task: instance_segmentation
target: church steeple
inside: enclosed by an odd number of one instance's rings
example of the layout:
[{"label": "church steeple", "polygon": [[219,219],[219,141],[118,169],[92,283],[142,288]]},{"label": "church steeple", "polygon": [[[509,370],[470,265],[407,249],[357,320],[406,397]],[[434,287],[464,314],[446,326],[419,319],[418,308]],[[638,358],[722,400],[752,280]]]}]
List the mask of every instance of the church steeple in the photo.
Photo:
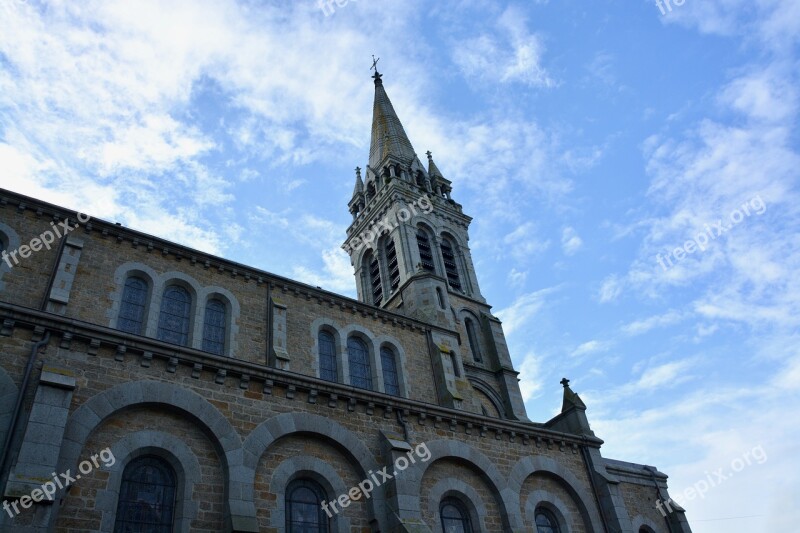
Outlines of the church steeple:
[{"label": "church steeple", "polygon": [[373,76],[375,87],[369,163],[369,167],[373,172],[380,174],[381,168],[386,162],[388,157],[403,165],[410,165],[416,157],[415,151],[391,102],[384,88],[382,81],[382,75],[376,71]]}]

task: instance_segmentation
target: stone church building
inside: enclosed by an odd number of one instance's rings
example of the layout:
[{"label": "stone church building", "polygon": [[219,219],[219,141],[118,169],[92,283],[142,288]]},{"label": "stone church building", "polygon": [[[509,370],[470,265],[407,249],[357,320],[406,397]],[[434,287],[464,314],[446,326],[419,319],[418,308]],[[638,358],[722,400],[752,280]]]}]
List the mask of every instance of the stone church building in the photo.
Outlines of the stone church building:
[{"label": "stone church building", "polygon": [[371,143],[367,168],[357,170],[344,249],[350,254],[359,297],[355,300],[0,188],[0,486],[2,490],[1,532],[388,532],[689,533],[684,511],[669,500],[665,475],[652,467],[604,458],[601,440],[591,431],[583,402],[563,380],[563,412],[546,422],[529,421],[501,325],[481,292],[468,245],[470,218],[452,196],[452,185],[427,153],[427,162],[416,154],[376,72]]}]

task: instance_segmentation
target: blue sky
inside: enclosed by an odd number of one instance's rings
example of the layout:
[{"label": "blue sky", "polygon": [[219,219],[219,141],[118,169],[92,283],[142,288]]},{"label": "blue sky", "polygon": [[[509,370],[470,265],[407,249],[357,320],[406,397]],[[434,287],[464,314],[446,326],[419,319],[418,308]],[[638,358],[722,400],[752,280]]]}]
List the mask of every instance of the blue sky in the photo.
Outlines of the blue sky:
[{"label": "blue sky", "polygon": [[[800,409],[800,280],[798,107],[800,3],[795,0],[687,0],[664,15],[652,1],[351,0],[327,17],[313,0],[258,2],[75,2],[0,0],[0,185],[353,297],[355,286],[348,258],[341,249],[356,166],[367,163],[372,104],[371,54],[379,55],[385,86],[418,153],[431,150],[440,169],[453,183],[453,196],[473,218],[470,243],[483,293],[504,322],[531,418],[546,421],[560,408],[560,377],[567,376],[587,404],[593,428],[605,441],[604,456],[656,465],[670,474],[672,493],[679,493],[722,468],[728,475],[746,453],[761,457],[686,505],[695,532],[789,531],[800,521],[800,433],[796,417]],[[663,268],[656,259],[708,231],[715,237]],[[731,229],[718,236],[713,227],[720,219]]]}]

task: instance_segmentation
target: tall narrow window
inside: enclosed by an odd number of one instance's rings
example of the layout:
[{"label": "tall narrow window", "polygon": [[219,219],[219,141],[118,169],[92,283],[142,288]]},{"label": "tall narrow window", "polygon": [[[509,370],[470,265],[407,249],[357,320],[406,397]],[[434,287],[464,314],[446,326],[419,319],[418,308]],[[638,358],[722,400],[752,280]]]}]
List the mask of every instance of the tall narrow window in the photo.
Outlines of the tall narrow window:
[{"label": "tall narrow window", "polygon": [[422,268],[427,271],[431,272],[435,272],[435,269],[431,247],[429,238],[424,230],[418,228],[417,237],[417,241],[421,262]]},{"label": "tall narrow window", "polygon": [[176,494],[176,475],[171,466],[159,457],[145,456],[132,461],[125,467],[120,488],[114,533],[172,533]]},{"label": "tall narrow window", "polygon": [[299,479],[290,483],[286,491],[286,533],[329,533],[328,522],[322,504],[327,499],[321,486],[315,482],[307,479]]},{"label": "tall narrow window", "polygon": [[463,504],[459,501],[453,498],[448,498],[443,500],[440,509],[440,513],[442,524],[442,528],[445,533],[472,533],[472,529],[467,512]]},{"label": "tall narrow window", "polygon": [[185,346],[188,344],[189,321],[191,306],[191,297],[186,289],[182,287],[173,285],[168,287],[164,292],[161,305],[158,329],[158,339],[163,341]]},{"label": "tall narrow window", "polygon": [[400,396],[398,369],[397,370],[396,357],[394,351],[387,347],[381,347],[381,359],[385,393]]},{"label": "tall narrow window", "polygon": [[465,318],[465,327],[467,334],[469,343],[473,358],[477,362],[482,362],[482,355],[480,351],[480,347],[474,322],[469,318]]},{"label": "tall narrow window", "polygon": [[454,248],[449,239],[442,239],[441,247],[442,255],[445,267],[446,275],[450,286],[457,290],[461,290],[462,288],[455,255]]},{"label": "tall narrow window", "polygon": [[560,533],[560,528],[556,519],[552,513],[548,510],[540,507],[535,510],[535,520],[537,531],[537,533]]},{"label": "tall narrow window", "polygon": [[369,359],[369,354],[366,346],[361,340],[351,336],[348,340],[348,357],[351,386],[372,390],[372,384],[371,369]]},{"label": "tall narrow window", "polygon": [[386,245],[386,256],[390,285],[392,293],[398,289],[400,281],[400,274],[396,251],[395,245],[393,239],[389,238]]},{"label": "tall narrow window", "polygon": [[379,306],[383,300],[383,290],[381,277],[380,264],[376,255],[370,253],[367,257],[366,265],[367,264],[369,279],[369,289],[371,292],[373,305]]},{"label": "tall narrow window", "polygon": [[335,341],[333,335],[325,331],[320,331],[318,337],[319,360],[320,368],[320,377],[331,382],[338,382],[338,376],[335,349]]},{"label": "tall narrow window", "polygon": [[138,335],[142,333],[143,321],[148,289],[147,283],[139,277],[132,276],[127,278],[123,292],[121,304],[117,324],[117,329]]},{"label": "tall narrow window", "polygon": [[436,292],[439,305],[440,309],[445,309],[445,304],[444,299],[443,292],[440,287],[436,287]]},{"label": "tall narrow window", "polygon": [[224,303],[218,299],[213,299],[208,301],[205,311],[203,334],[203,350],[212,353],[219,355],[224,355],[226,328],[226,308]]}]

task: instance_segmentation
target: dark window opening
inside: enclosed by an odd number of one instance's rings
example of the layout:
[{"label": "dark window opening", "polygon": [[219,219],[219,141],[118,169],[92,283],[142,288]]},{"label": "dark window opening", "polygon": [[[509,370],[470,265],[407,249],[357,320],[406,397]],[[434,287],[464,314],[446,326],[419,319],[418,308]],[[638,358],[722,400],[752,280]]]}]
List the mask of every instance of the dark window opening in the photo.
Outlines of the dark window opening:
[{"label": "dark window opening", "polygon": [[167,342],[184,346],[188,345],[189,319],[191,307],[191,297],[188,291],[182,287],[178,286],[170,286],[164,292],[161,307],[158,329],[158,339]]},{"label": "dark window opening", "polygon": [[443,257],[448,284],[456,290],[461,290],[462,287],[458,270],[456,263],[455,253],[451,244],[447,239],[443,239],[441,246],[442,256]]},{"label": "dark window opening", "polygon": [[327,533],[329,529],[325,511],[323,510],[322,505],[325,500],[325,494],[321,486],[315,482],[307,479],[299,479],[294,481],[287,487],[286,496],[286,533]]},{"label": "dark window opening", "polygon": [[396,361],[396,356],[393,350],[383,346],[381,349],[381,359],[385,392],[396,396],[400,396],[399,378]]},{"label": "dark window opening", "polygon": [[123,293],[118,319],[117,328],[122,331],[138,335],[142,333],[142,328],[144,320],[144,312],[146,304],[148,289],[147,283],[142,279],[138,277],[129,277],[126,281]]},{"label": "dark window opening", "polygon": [[398,289],[400,281],[400,274],[396,250],[394,242],[391,238],[387,241],[386,250],[386,255],[387,265],[389,272],[389,279],[392,293]]},{"label": "dark window opening", "polygon": [[369,358],[369,354],[366,345],[359,339],[352,337],[348,339],[348,357],[351,385],[355,387],[372,390],[372,383],[371,368]]},{"label": "dark window opening", "polygon": [[206,305],[203,329],[203,350],[218,355],[223,355],[225,347],[226,325],[226,308],[224,303],[217,299],[212,299]]},{"label": "dark window opening", "polygon": [[440,513],[443,531],[446,533],[471,533],[472,529],[467,511],[464,506],[460,501],[453,498],[449,498],[442,501],[440,508]]},{"label": "dark window opening", "polygon": [[125,468],[121,482],[114,532],[119,533],[172,533],[176,495],[176,477],[173,468],[159,457],[145,456],[131,461]]},{"label": "dark window opening", "polygon": [[424,270],[431,272],[435,272],[435,268],[433,258],[430,241],[426,233],[422,230],[418,230],[417,237],[417,242],[422,266]]},{"label": "dark window opening", "polygon": [[320,378],[333,382],[338,382],[338,377],[335,350],[335,341],[333,335],[324,331],[320,331],[318,338],[319,352],[320,374]]}]

